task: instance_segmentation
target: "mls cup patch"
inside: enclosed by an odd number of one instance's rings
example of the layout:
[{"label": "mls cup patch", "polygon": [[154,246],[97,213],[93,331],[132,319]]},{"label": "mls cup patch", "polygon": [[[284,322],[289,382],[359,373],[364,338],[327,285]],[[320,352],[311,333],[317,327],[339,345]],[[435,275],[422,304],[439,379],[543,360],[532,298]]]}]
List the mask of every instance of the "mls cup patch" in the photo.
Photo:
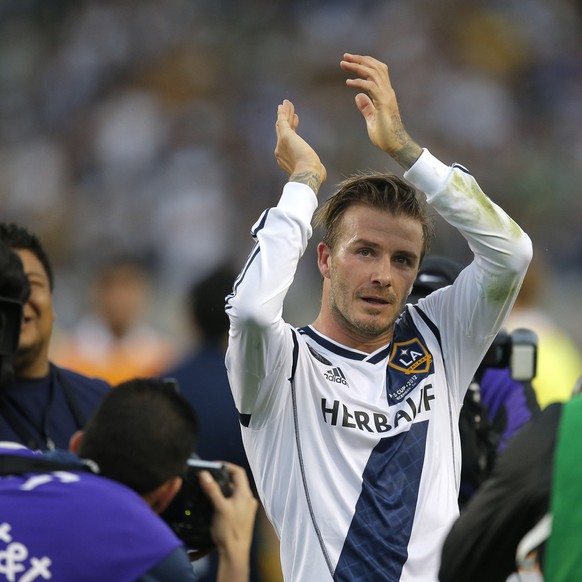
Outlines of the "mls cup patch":
[{"label": "mls cup patch", "polygon": [[388,365],[390,367],[408,375],[415,374],[427,374],[430,369],[432,361],[432,357],[426,348],[417,337],[403,342],[396,342],[393,346]]}]

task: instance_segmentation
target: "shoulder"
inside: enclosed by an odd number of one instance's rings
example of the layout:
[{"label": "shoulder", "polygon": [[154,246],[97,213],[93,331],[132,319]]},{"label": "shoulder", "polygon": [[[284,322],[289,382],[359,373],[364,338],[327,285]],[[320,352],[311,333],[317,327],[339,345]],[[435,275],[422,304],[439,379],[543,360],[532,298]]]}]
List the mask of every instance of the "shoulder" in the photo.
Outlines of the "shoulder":
[{"label": "shoulder", "polygon": [[205,345],[193,351],[192,351],[179,360],[170,368],[164,373],[164,377],[187,378],[193,373],[201,371],[205,372],[214,365],[225,370],[225,351],[220,348],[209,345]]},{"label": "shoulder", "polygon": [[101,378],[89,377],[69,369],[55,366],[56,373],[67,381],[76,386],[83,387],[102,392],[108,391],[111,387],[109,383]]},{"label": "shoulder", "polygon": [[[182,544],[169,527],[149,506],[142,497],[125,485],[101,476],[84,473],[78,473],[80,478],[78,502],[86,505],[85,514],[93,514],[94,519],[92,523],[104,522],[103,515],[115,515],[119,529],[127,527],[121,524],[129,524],[127,528],[132,530],[131,537],[140,543],[150,543],[163,541],[178,546]],[[111,529],[108,520],[104,520],[106,529]]]},{"label": "shoulder", "polygon": [[519,381],[512,378],[510,367],[497,368],[491,367],[485,367],[481,381],[481,391],[487,393],[491,392],[498,398],[505,397],[509,393],[516,391],[523,391],[523,384]]},{"label": "shoulder", "polygon": [[524,425],[510,441],[503,455],[499,457],[498,464],[495,471],[517,482],[531,482],[531,476],[533,472],[539,477],[543,472],[546,482],[550,481],[558,429],[562,413],[562,403],[554,403],[547,407],[533,419]]},{"label": "shoulder", "polygon": [[193,582],[199,579],[195,574],[186,552],[183,548],[177,548],[151,569],[143,576],[138,579],[137,582],[163,582],[170,580],[177,582]]}]

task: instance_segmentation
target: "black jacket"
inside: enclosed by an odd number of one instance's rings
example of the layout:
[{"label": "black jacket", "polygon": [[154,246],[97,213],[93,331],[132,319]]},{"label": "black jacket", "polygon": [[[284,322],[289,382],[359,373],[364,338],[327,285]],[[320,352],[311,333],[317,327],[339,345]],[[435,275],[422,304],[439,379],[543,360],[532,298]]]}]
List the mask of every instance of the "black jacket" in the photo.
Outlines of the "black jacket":
[{"label": "black jacket", "polygon": [[497,461],[490,478],[481,487],[453,526],[444,544],[439,575],[440,582],[505,582],[510,574],[516,571],[515,557],[518,544],[526,533],[546,514],[549,508],[554,456],[557,432],[563,406],[557,403],[549,406],[515,435]]}]

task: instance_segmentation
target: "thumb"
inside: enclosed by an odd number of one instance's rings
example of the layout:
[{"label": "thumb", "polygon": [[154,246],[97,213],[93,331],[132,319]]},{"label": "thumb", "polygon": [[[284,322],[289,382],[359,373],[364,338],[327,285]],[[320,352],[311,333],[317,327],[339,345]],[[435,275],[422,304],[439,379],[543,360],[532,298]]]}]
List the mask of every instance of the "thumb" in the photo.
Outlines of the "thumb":
[{"label": "thumb", "polygon": [[356,105],[363,115],[366,121],[370,120],[375,113],[375,109],[372,101],[368,95],[364,93],[360,93],[355,96]]},{"label": "thumb", "polygon": [[224,496],[217,481],[213,477],[209,471],[204,470],[199,472],[199,482],[202,490],[210,500],[213,506],[216,507],[224,498]]}]

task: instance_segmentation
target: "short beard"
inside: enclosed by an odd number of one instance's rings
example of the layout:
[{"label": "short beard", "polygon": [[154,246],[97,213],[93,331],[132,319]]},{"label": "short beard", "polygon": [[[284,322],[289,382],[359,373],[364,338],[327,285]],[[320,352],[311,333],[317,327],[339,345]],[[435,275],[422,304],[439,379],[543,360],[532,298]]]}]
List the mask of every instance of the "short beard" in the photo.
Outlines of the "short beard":
[{"label": "short beard", "polygon": [[14,355],[13,360],[13,364],[16,377],[23,376],[28,369],[35,363],[42,350],[42,346],[38,344],[34,344],[28,348],[22,349],[18,349]]},{"label": "short beard", "polygon": [[336,320],[342,322],[344,329],[348,330],[355,336],[361,337],[363,339],[375,339],[384,334],[392,331],[396,319],[394,319],[385,324],[379,325],[372,323],[374,322],[366,323],[355,321],[348,319],[340,309],[332,296],[330,296],[330,308],[333,315]]}]

